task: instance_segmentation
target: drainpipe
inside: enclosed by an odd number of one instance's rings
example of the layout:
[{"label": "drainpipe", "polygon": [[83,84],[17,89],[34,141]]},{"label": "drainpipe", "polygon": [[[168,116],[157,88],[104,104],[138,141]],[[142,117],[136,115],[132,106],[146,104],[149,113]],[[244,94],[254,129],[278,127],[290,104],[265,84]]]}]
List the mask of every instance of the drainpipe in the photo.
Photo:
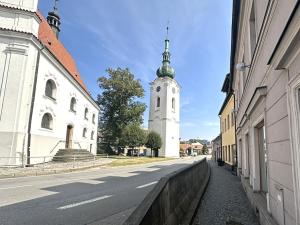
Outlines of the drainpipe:
[{"label": "drainpipe", "polygon": [[33,89],[32,93],[30,110],[28,126],[27,135],[28,133],[27,146],[27,165],[30,165],[30,158],[31,140],[31,128],[33,113],[34,105],[35,101],[36,89],[37,80],[39,68],[40,57],[41,53],[44,48],[44,45],[42,45],[42,47],[38,50],[37,57],[36,65],[35,70],[34,81],[33,85]]},{"label": "drainpipe", "polygon": [[238,174],[238,150],[237,137],[237,133],[236,118],[236,110],[235,112],[236,107],[235,94],[233,91],[234,105],[234,118],[235,134],[234,136],[235,140],[235,150],[236,166],[235,164],[236,170],[236,177]]}]

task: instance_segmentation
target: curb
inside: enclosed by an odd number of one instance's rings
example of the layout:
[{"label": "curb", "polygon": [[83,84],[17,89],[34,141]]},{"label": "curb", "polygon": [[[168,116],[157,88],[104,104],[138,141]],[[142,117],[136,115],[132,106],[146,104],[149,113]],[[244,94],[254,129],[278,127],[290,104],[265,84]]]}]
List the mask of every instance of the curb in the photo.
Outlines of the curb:
[{"label": "curb", "polygon": [[14,173],[10,175],[0,175],[0,180],[5,179],[11,178],[28,177],[37,176],[50,175],[66,173],[79,171],[83,171],[88,169],[95,168],[105,167],[105,164],[103,164],[101,165],[90,166],[86,167],[74,168],[67,169],[57,170],[41,171],[43,170],[38,171],[34,171],[26,173]]}]

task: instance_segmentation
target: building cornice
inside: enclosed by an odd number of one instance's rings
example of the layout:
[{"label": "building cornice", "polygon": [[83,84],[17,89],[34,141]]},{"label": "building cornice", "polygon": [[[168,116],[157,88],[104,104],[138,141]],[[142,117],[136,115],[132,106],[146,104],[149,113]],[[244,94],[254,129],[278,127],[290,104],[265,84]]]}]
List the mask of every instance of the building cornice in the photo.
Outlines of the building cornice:
[{"label": "building cornice", "polygon": [[35,11],[33,11],[26,9],[22,7],[17,7],[14,5],[8,5],[8,3],[4,3],[0,1],[0,7],[6,8],[9,9],[17,10],[21,12],[35,13]]},{"label": "building cornice", "polygon": [[249,118],[249,117],[255,108],[267,94],[267,86],[261,86],[256,88],[250,100],[249,104],[248,104],[244,114],[243,113],[242,119],[241,119],[238,127],[242,127],[244,124]]},{"label": "building cornice", "polygon": [[225,97],[227,98],[225,98],[220,110],[218,115],[220,116],[223,112],[223,111],[227,105],[227,104],[231,98],[232,96],[233,98],[233,93],[231,92]]},{"label": "building cornice", "polygon": [[287,56],[296,49],[295,46],[300,39],[300,19],[299,21],[300,13],[300,1],[297,1],[293,10],[283,31],[270,57],[268,61],[268,65],[273,64],[274,64],[275,69],[283,69],[285,66],[285,60],[290,58]]},{"label": "building cornice", "polygon": [[36,12],[28,10],[18,7],[9,6],[5,5],[0,2],[0,8],[2,9],[6,9],[6,11],[12,11],[16,12],[20,14],[27,15],[34,18],[35,19],[39,22],[41,22],[41,20],[37,14]]}]

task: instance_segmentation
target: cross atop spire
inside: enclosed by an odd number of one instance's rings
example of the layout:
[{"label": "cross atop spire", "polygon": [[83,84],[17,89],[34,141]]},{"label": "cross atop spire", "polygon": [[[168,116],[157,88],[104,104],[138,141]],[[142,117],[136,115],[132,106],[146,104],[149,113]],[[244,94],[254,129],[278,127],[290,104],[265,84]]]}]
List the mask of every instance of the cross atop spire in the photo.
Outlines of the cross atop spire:
[{"label": "cross atop spire", "polygon": [[166,39],[168,39],[169,29],[169,23],[170,23],[168,19],[166,30]]},{"label": "cross atop spire", "polygon": [[58,7],[58,1],[60,0],[54,0],[54,11],[57,11],[58,9],[57,5]]},{"label": "cross atop spire", "polygon": [[53,8],[54,10],[48,13],[47,20],[48,24],[49,24],[53,31],[56,35],[57,39],[58,38],[60,30],[60,26],[61,22],[60,21],[60,17],[58,13],[58,1],[60,0],[54,0],[54,6]]},{"label": "cross atop spire", "polygon": [[171,55],[169,51],[169,41],[168,37],[169,33],[169,20],[166,29],[166,34],[165,45],[164,52],[162,53],[163,59],[162,64],[161,68],[160,66],[156,73],[158,77],[167,77],[174,78],[175,74],[175,73],[174,69],[170,66],[170,57]]}]

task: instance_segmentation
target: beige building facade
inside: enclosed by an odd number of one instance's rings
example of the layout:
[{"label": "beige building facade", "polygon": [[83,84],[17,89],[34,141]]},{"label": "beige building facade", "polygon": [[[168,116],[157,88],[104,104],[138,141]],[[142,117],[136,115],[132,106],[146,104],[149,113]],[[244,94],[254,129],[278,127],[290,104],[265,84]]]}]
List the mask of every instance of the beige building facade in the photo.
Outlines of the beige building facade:
[{"label": "beige building facade", "polygon": [[221,134],[221,157],[225,164],[233,169],[236,164],[236,150],[235,131],[235,127],[234,104],[234,97],[230,78],[231,78],[230,74],[227,74],[225,78],[224,83],[221,91],[226,93],[226,97],[223,103],[219,113],[220,120]]},{"label": "beige building facade", "polygon": [[255,210],[259,216],[261,224],[300,225],[300,219],[300,80],[300,12],[299,1],[293,0],[234,0],[233,11],[231,65],[231,77],[235,98],[236,130],[238,153],[238,171],[247,194]]}]

